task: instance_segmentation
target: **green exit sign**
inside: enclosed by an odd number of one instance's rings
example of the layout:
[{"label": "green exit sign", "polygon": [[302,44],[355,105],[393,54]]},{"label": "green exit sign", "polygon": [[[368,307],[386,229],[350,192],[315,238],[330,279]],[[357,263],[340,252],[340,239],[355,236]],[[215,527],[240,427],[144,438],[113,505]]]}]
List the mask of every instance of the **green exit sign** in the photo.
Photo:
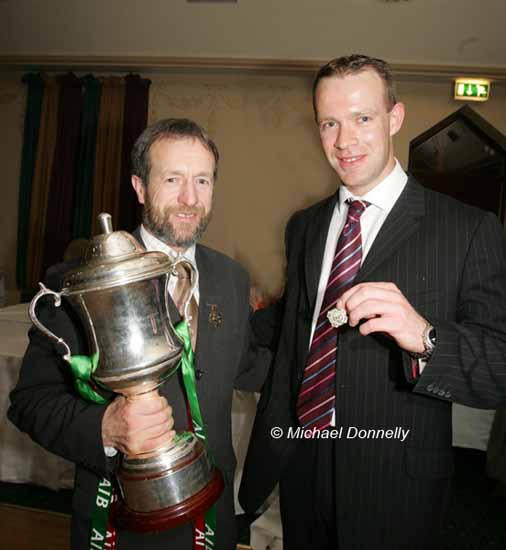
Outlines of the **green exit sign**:
[{"label": "green exit sign", "polygon": [[455,80],[454,97],[455,100],[473,101],[486,101],[489,99],[490,89],[490,81],[485,79],[463,78],[459,78]]}]

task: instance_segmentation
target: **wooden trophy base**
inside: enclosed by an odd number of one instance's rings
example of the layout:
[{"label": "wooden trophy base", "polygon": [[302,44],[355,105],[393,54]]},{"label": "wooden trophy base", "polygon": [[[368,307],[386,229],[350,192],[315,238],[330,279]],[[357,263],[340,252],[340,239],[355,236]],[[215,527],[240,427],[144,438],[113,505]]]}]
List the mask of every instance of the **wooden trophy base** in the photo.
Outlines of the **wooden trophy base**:
[{"label": "wooden trophy base", "polygon": [[224,486],[222,475],[216,467],[210,481],[203,489],[186,500],[178,504],[160,510],[148,512],[136,512],[130,509],[120,500],[116,514],[116,520],[119,526],[131,531],[146,533],[162,532],[190,521],[207,511],[216,501],[222,493]]}]

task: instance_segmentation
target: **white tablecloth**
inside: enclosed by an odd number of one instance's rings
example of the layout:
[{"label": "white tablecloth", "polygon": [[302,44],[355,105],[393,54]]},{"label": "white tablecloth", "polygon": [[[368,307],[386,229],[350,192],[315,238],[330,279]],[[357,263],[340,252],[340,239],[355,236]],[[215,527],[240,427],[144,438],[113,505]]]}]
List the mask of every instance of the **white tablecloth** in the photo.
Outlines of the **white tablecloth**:
[{"label": "white tablecloth", "polygon": [[27,314],[28,308],[27,304],[21,304],[7,308],[0,309],[0,480],[7,482],[32,483],[53,489],[73,487],[73,476],[74,468],[71,463],[48,452],[31,440],[26,434],[22,433],[7,419],[6,414],[9,404],[9,393],[14,387],[18,379],[22,358],[28,342],[27,332],[31,324]]}]

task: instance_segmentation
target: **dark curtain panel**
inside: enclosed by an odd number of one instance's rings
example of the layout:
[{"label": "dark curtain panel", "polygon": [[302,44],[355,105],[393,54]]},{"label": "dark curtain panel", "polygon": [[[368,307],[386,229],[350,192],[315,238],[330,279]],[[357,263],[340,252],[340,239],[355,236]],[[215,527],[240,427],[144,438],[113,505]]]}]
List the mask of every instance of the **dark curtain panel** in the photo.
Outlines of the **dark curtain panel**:
[{"label": "dark curtain panel", "polygon": [[76,185],[73,211],[75,212],[72,239],[88,239],[91,235],[91,226],[93,195],[93,181],[98,120],[101,96],[101,81],[91,75],[86,75],[82,80],[84,87],[83,109],[79,147],[75,171],[75,185]]},{"label": "dark curtain panel", "polygon": [[113,229],[117,228],[119,204],[120,177],[122,153],[123,120],[125,89],[124,78],[108,77],[103,80],[97,137],[94,178],[93,195],[92,234],[96,235],[99,231],[97,218],[99,213],[106,212],[112,215]]},{"label": "dark curtain panel", "polygon": [[127,75],[125,79],[125,96],[123,122],[123,139],[119,203],[119,218],[117,222],[117,228],[132,232],[140,222],[141,216],[141,208],[130,182],[131,167],[130,154],[135,141],[147,125],[148,114],[149,92],[151,81],[147,79],[143,79],[138,75]]},{"label": "dark curtain panel", "polygon": [[33,292],[41,279],[44,247],[43,239],[46,222],[50,183],[56,143],[59,99],[59,86],[53,77],[46,79],[43,101],[36,162],[32,187],[31,202],[29,217],[29,235],[27,249],[27,290]]},{"label": "dark curtain panel", "polygon": [[26,74],[22,80],[27,86],[27,92],[26,111],[24,125],[23,143],[19,189],[18,212],[17,259],[16,280],[18,288],[24,290],[27,286],[27,249],[29,230],[29,216],[31,201],[32,184],[35,167],[44,89],[44,81],[40,74]]},{"label": "dark curtain panel", "polygon": [[44,248],[41,277],[51,265],[61,261],[66,247],[72,239],[72,227],[75,181],[74,182],[75,164],[80,133],[80,124],[82,104],[81,80],[72,74],[68,74],[58,78],[60,90],[57,126],[57,135],[52,173],[49,190],[49,197],[44,235]]}]

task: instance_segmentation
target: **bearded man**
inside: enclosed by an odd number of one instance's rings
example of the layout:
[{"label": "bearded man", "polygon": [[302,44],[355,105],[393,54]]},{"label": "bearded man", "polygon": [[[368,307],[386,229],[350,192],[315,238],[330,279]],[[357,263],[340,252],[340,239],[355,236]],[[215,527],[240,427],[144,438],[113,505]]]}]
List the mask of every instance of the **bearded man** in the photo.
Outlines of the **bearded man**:
[{"label": "bearded man", "polygon": [[[248,347],[249,279],[245,270],[234,261],[220,253],[196,243],[204,233],[211,216],[212,199],[219,158],[217,147],[201,127],[188,119],[165,119],[146,129],[137,140],[132,151],[132,184],[143,209],[143,223],[134,234],[147,249],[161,251],[174,258],[182,256],[194,265],[198,275],[198,282],[193,295],[198,305],[195,356],[196,389],[205,426],[210,454],[224,478],[225,488],[216,505],[216,536],[214,545],[221,550],[232,550],[236,543],[236,534],[232,487],[235,464],[231,434],[231,405],[233,388],[257,390],[264,378],[260,368],[254,373],[247,372],[245,358]],[[48,450],[74,462],[76,467],[71,539],[72,550],[90,549],[91,522],[99,480],[104,477],[113,479],[120,454],[135,454],[165,445],[174,437],[174,429],[188,430],[187,406],[179,374],[171,377],[160,389],[160,395],[149,400],[129,400],[121,396],[111,396],[108,405],[87,403],[73,391],[69,370],[46,337],[33,328],[18,383],[12,394],[9,417],[19,428]],[[189,550],[204,543],[195,538],[194,525],[190,523],[158,534],[140,534],[117,528],[116,549],[121,550],[170,548],[174,550]],[[51,331],[64,337],[74,353],[86,354],[83,330],[65,304],[56,310],[49,305],[43,305],[37,315]],[[62,276],[69,266],[60,264],[48,272],[47,285],[56,290],[61,288]]]}]

